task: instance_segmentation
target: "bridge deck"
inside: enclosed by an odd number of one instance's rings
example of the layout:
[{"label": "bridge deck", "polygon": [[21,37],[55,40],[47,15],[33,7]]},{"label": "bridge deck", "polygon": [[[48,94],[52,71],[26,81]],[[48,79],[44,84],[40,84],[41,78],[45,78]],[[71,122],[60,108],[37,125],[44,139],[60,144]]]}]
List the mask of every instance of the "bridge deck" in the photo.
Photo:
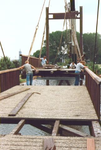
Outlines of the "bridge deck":
[{"label": "bridge deck", "polygon": [[[45,119],[49,120],[52,119],[57,120],[55,119],[64,120],[98,120],[98,118],[95,111],[88,92],[85,86],[16,86],[0,94],[0,97],[19,91],[24,90],[22,89],[30,88],[29,90],[25,91],[10,97],[0,100],[0,118],[18,118],[23,119],[21,118],[28,119]],[[26,102],[23,106],[15,115],[14,117],[13,115],[9,116],[9,115],[14,108],[16,109],[18,108],[15,108],[20,102],[21,105],[21,101],[26,95],[27,94],[32,92],[34,92]]]},{"label": "bridge deck", "polygon": [[[11,150],[9,149],[25,150],[43,150],[44,148],[44,139],[47,139],[52,137],[32,136],[25,136],[13,135],[10,135],[0,138],[0,149],[7,150],[7,149]],[[89,150],[87,149],[91,150],[95,150],[94,146],[95,148],[96,146],[96,150],[100,150],[101,146],[101,138],[97,139],[99,138],[93,138],[94,140],[94,145],[90,145],[89,149],[87,145],[87,140],[88,138],[72,137],[73,138],[69,137],[60,137],[56,136],[58,137],[53,137],[54,142],[54,146],[55,145],[57,150],[72,150],[70,149],[75,150],[73,149],[78,150]]]}]

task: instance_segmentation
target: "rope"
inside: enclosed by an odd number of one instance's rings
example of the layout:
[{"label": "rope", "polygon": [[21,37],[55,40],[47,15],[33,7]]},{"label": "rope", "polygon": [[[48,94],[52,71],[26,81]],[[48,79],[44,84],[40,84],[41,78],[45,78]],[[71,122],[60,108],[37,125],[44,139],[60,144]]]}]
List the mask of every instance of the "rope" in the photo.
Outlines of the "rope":
[{"label": "rope", "polygon": [[5,59],[5,56],[3,48],[1,42],[0,43],[1,49],[4,57]]},{"label": "rope", "polygon": [[36,27],[35,31],[31,45],[28,56],[27,60],[29,60],[30,54],[32,50],[33,45],[35,40],[36,34],[39,27],[39,24],[42,14],[45,3],[46,0],[44,0],[44,1],[41,12],[39,18],[38,23]]},{"label": "rope", "polygon": [[[62,31],[61,35],[59,47],[57,51],[56,58],[55,56],[54,62],[55,64],[56,59],[60,49],[62,41],[63,33]],[[63,31],[64,29],[66,18],[66,8],[65,10],[65,14],[63,24]]]},{"label": "rope", "polygon": [[[41,58],[42,48],[44,41],[45,32],[46,26],[46,20],[45,22],[43,34],[41,46],[40,50],[39,59]],[[48,8],[50,5],[50,1],[52,0],[49,0]]]},{"label": "rope", "polygon": [[95,41],[94,51],[93,62],[93,72],[94,70],[95,59],[95,55],[97,46],[97,34],[98,26],[98,22],[99,12],[100,0],[98,0],[97,15],[96,28]]},{"label": "rope", "polygon": [[0,43],[1,49],[4,57],[6,68],[7,66],[6,57],[5,56],[3,48],[1,42]]}]

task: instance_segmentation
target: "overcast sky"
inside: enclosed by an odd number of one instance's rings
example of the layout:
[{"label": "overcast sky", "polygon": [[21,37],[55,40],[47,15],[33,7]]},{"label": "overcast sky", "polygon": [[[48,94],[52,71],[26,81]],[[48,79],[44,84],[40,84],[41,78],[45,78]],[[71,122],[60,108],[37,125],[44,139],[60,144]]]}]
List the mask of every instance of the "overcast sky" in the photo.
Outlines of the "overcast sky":
[{"label": "overcast sky", "polygon": [[[28,54],[36,27],[38,22],[42,7],[44,0],[0,0],[0,40],[2,44],[4,51],[5,55],[9,57],[11,60],[14,59],[18,59],[19,57],[19,51],[21,51],[23,55],[28,55]],[[79,11],[80,6],[83,6],[83,33],[93,33],[96,31],[96,27],[97,11],[98,0],[75,0],[75,6],[77,11]],[[48,0],[46,0],[45,6],[40,22],[38,31],[36,37],[31,54],[37,50],[40,49],[41,45],[42,37],[44,28],[46,12],[46,8],[48,5]],[[50,13],[54,13],[65,12],[64,5],[64,0],[51,0],[49,11]],[[49,21],[50,27],[50,33],[58,30],[62,31],[63,29],[63,20],[59,21],[60,20]],[[100,17],[101,11],[101,6],[100,4],[99,20],[98,29],[98,33],[100,33],[101,35],[101,15]],[[76,28],[79,33],[79,20],[77,20],[76,23]],[[0,47],[0,57],[4,56],[3,55]],[[68,3],[71,0],[67,0]]]}]

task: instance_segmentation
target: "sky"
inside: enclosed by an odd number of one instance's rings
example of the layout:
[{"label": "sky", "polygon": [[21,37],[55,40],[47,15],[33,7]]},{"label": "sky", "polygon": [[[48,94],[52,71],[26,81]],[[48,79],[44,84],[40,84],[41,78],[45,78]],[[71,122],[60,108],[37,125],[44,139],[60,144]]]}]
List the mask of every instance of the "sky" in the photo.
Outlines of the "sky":
[{"label": "sky", "polygon": [[[0,0],[0,41],[1,41],[5,56],[9,57],[11,60],[18,59],[19,59],[19,52],[20,50],[23,55],[28,55],[31,45],[35,30],[38,23],[39,18],[42,8],[44,0]],[[83,33],[95,33],[96,31],[97,8],[98,4],[98,0],[75,0],[75,7],[76,11],[80,11],[80,6],[84,7],[83,8]],[[41,48],[41,45],[44,28],[46,15],[46,7],[48,7],[48,4],[49,0],[46,0],[46,1],[41,18],[35,40],[33,46],[31,54],[32,54],[37,50]],[[51,0],[50,2],[49,13],[58,13],[65,12],[64,6],[65,6],[64,0]],[[52,20],[50,21],[49,22],[49,32],[51,33],[57,31],[63,31],[63,20]],[[101,3],[100,5],[99,14],[98,33],[101,34],[101,15],[100,17],[101,11]],[[79,20],[80,19],[76,20],[76,29],[79,33],[80,32],[79,27]],[[3,57],[2,51],[0,47],[0,58]],[[71,1],[67,0],[67,3]],[[65,27],[64,30],[66,29]]]}]

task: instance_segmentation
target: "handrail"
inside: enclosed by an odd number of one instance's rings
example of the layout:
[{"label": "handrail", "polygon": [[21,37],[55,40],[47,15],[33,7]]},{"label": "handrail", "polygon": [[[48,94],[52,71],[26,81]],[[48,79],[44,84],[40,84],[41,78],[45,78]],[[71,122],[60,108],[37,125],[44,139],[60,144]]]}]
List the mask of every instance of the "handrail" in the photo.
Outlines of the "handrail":
[{"label": "handrail", "polygon": [[101,78],[99,77],[93,72],[88,68],[85,68],[86,71],[98,85],[99,84],[101,83]]},{"label": "handrail", "polygon": [[10,72],[19,70],[19,68],[12,68],[14,69],[9,69],[0,71],[0,74]]},{"label": "handrail", "polygon": [[93,104],[98,117],[100,120],[100,98],[101,100],[100,95],[101,91],[100,93],[101,89],[100,91],[101,85],[101,78],[99,77],[93,72],[88,68],[85,69],[86,77],[86,83],[85,81],[87,89],[89,93]]}]

